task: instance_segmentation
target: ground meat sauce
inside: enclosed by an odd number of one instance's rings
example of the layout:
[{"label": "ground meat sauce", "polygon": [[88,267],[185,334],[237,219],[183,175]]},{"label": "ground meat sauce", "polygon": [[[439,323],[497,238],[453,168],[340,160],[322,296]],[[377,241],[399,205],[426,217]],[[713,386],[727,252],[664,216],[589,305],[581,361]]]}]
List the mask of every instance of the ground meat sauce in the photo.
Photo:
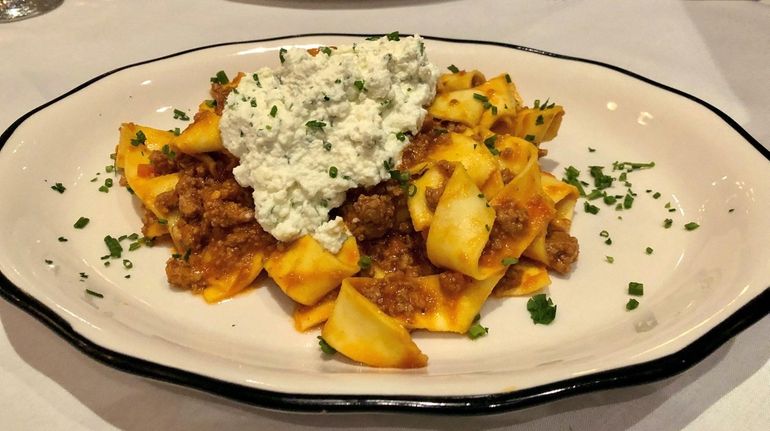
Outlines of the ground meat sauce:
[{"label": "ground meat sauce", "polygon": [[529,221],[529,217],[526,209],[514,202],[510,201],[504,201],[494,207],[496,213],[494,223],[491,230],[489,239],[482,253],[482,259],[499,251],[505,249],[506,245],[513,238],[521,234],[526,228]]},{"label": "ground meat sauce", "polygon": [[383,278],[366,280],[367,282],[356,285],[356,289],[366,298],[378,306],[382,311],[390,316],[402,318],[408,321],[411,315],[429,313],[435,306],[436,300],[430,292],[423,289],[418,280],[398,274],[393,274]]},{"label": "ground meat sauce", "polygon": [[[178,210],[180,217],[175,226],[177,232],[181,250],[167,261],[166,271],[169,283],[175,287],[197,291],[206,287],[206,278],[249,267],[255,253],[274,247],[276,241],[259,226],[254,217],[254,205],[250,190],[240,187],[232,176],[232,170],[238,160],[227,152],[210,153],[199,158],[179,153],[173,158],[156,151],[149,156],[156,175],[178,172],[180,178],[174,190],[157,195],[155,203],[162,211],[171,212]],[[154,219],[146,218],[146,224]]]},{"label": "ground meat sauce", "polygon": [[[549,226],[545,241],[546,252],[549,260],[549,266],[558,272],[563,274],[569,272],[572,264],[576,261],[579,253],[579,245],[577,239],[564,230],[564,223],[559,223],[556,218]],[[563,219],[567,221],[567,227],[569,224],[569,220]]]},{"label": "ground meat sauce", "polygon": [[520,285],[522,281],[523,277],[523,272],[518,265],[509,265],[504,275],[495,287],[493,293],[498,295],[507,290]]},{"label": "ground meat sauce", "polygon": [[407,205],[406,196],[402,187],[395,180],[389,180],[371,188],[361,188],[350,190],[343,205],[332,213],[332,218],[337,214],[342,216],[348,228],[358,241],[363,241],[380,238],[393,231],[403,233],[413,231]]},{"label": "ground meat sauce", "polygon": [[362,276],[373,276],[375,267],[386,273],[392,273],[410,277],[415,277],[431,275],[441,271],[428,260],[425,241],[420,233],[413,231],[409,233],[392,233],[380,238],[359,243],[360,253],[369,256],[373,263],[372,267],[362,272]]}]

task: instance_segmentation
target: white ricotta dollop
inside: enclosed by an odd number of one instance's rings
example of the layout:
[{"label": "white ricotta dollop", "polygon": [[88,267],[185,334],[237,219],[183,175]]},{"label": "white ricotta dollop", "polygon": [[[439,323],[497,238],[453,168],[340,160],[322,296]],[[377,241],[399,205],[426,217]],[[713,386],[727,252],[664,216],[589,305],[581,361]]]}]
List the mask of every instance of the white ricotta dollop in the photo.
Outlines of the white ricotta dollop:
[{"label": "white ricotta dollop", "polygon": [[390,177],[384,162],[400,160],[401,151],[410,139],[403,132],[417,133],[426,113],[423,107],[433,99],[438,71],[428,60],[420,37],[385,38],[334,48],[322,48],[314,57],[304,49],[294,48],[281,52],[282,64],[278,70],[264,68],[245,76],[227,98],[220,124],[223,146],[241,160],[233,172],[240,185],[253,188],[257,222],[280,241],[289,241],[309,233],[329,251],[336,253],[349,234],[340,217],[330,221],[328,211],[343,204],[346,190],[359,186],[373,186]]}]

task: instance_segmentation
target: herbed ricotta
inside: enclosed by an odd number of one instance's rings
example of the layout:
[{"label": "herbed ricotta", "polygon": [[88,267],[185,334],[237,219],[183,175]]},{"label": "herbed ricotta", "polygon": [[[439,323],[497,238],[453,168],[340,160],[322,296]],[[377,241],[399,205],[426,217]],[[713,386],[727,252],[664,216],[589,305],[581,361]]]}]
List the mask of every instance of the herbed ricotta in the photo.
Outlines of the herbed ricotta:
[{"label": "herbed ricotta", "polygon": [[329,211],[343,203],[346,190],[359,186],[373,186],[390,177],[385,161],[399,161],[402,148],[410,141],[407,132],[416,134],[426,114],[424,107],[434,98],[438,70],[428,61],[421,37],[384,38],[363,41],[349,46],[321,47],[315,57],[300,47],[280,51],[282,64],[278,70],[264,68],[245,76],[227,98],[220,124],[223,145],[241,161],[232,173],[243,187],[252,187],[256,209],[255,216],[261,226],[279,240],[289,241],[309,233],[329,251],[336,253],[349,234],[340,217],[329,221]]}]

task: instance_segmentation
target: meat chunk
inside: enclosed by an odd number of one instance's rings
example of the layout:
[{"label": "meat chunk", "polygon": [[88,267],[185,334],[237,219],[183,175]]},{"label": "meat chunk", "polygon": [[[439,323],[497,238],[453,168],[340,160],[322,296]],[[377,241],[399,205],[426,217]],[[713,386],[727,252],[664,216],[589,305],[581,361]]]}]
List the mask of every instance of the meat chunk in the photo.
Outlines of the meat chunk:
[{"label": "meat chunk", "polygon": [[576,261],[579,253],[579,246],[576,238],[561,230],[555,230],[548,233],[545,240],[546,248],[546,252],[549,259],[549,266],[558,272],[563,274],[569,272],[571,264]]},{"label": "meat chunk", "polygon": [[343,218],[346,224],[358,241],[381,238],[389,230],[393,227],[395,208],[390,197],[385,195],[360,195],[355,201],[350,204],[345,204],[341,210]]}]

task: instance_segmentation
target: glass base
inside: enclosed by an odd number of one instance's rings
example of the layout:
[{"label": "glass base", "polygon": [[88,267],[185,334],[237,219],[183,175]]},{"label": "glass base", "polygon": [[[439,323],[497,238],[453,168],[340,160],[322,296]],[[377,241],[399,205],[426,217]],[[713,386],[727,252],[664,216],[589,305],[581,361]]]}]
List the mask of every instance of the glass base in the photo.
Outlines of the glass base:
[{"label": "glass base", "polygon": [[0,22],[7,22],[16,21],[36,16],[52,10],[59,6],[64,0],[0,0]]}]

